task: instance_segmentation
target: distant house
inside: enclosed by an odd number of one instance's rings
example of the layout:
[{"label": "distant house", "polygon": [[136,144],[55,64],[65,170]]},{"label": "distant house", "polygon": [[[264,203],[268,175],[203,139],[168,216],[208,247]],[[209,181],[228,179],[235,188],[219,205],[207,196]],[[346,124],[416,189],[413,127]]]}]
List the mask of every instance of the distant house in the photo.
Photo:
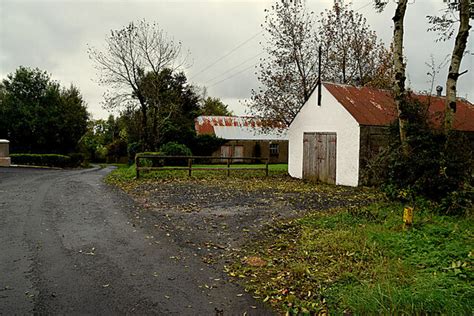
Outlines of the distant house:
[{"label": "distant house", "polygon": [[[198,135],[210,134],[228,141],[212,154],[213,156],[220,157],[256,157],[269,158],[269,163],[287,163],[288,159],[288,137],[286,129],[263,127],[262,121],[259,119],[248,117],[214,116],[200,116],[195,119],[195,130]],[[239,162],[237,159],[233,162]]]},{"label": "distant house", "polygon": [[[392,97],[389,91],[365,87],[357,87],[339,84],[323,83],[321,89],[321,104],[318,106],[318,94],[315,90],[306,101],[289,127],[289,174],[294,177],[340,185],[357,186],[363,183],[363,177],[368,161],[378,152],[380,148],[388,145],[388,127],[397,117],[397,111]],[[466,100],[458,100],[454,125],[454,129],[465,132],[474,141],[474,106]],[[436,120],[444,110],[444,97],[413,95],[419,100],[426,103],[430,97],[429,116]]]}]

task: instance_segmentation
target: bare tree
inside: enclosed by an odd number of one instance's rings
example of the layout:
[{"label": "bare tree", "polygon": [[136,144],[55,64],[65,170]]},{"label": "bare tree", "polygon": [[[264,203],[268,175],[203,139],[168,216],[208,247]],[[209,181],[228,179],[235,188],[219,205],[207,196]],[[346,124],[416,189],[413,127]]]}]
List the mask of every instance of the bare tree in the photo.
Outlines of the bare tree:
[{"label": "bare tree", "polygon": [[[146,98],[145,91],[144,79],[148,73],[152,73],[154,78],[159,78],[159,73],[165,68],[176,69],[182,66],[185,61],[182,57],[181,50],[181,43],[173,40],[162,30],[155,23],[151,24],[143,20],[136,23],[133,22],[121,29],[111,31],[110,36],[106,38],[106,48],[102,51],[92,47],[88,50],[90,59],[92,59],[96,68],[99,72],[99,83],[114,89],[104,96],[106,106],[113,108],[121,108],[135,104],[139,106],[142,114],[142,140],[146,147],[148,143],[148,111],[149,107],[159,106],[159,104],[153,104]],[[150,83],[148,79],[146,84],[159,86],[159,82]]]},{"label": "bare tree", "polygon": [[459,27],[457,33],[451,57],[449,69],[446,84],[446,99],[444,129],[446,133],[452,129],[455,114],[456,110],[457,82],[460,75],[459,70],[466,48],[470,28],[469,21],[474,15],[474,3],[470,0],[456,0],[448,3],[446,8],[441,16],[428,16],[429,23],[432,25],[429,30],[438,32],[439,36],[438,40],[446,40],[452,37],[455,31],[454,24],[459,22]]}]

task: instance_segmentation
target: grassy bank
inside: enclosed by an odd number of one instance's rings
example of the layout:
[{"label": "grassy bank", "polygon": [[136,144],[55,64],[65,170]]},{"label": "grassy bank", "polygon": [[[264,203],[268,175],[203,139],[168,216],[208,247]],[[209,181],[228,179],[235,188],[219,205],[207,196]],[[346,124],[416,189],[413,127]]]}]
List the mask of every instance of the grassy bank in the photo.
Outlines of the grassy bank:
[{"label": "grassy bank", "polygon": [[362,209],[338,210],[324,214],[316,213],[274,227],[259,241],[241,254],[236,264],[227,268],[229,273],[245,284],[246,288],[256,296],[274,306],[277,310],[294,314],[313,314],[329,309],[330,314],[341,314],[348,312],[355,314],[433,314],[468,315],[473,314],[474,296],[472,283],[473,277],[473,218],[462,218],[439,216],[420,210],[415,213],[415,225],[410,231],[403,231],[401,223],[401,204],[375,204]]}]

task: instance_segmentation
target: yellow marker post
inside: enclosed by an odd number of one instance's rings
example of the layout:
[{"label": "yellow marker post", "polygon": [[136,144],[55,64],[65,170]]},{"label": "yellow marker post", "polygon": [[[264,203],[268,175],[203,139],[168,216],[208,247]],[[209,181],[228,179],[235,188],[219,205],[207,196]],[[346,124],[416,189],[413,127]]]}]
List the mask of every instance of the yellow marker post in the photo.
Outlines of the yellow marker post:
[{"label": "yellow marker post", "polygon": [[412,207],[406,206],[405,208],[404,206],[403,219],[404,225],[404,229],[406,229],[410,228],[413,223],[413,212],[414,208]]}]

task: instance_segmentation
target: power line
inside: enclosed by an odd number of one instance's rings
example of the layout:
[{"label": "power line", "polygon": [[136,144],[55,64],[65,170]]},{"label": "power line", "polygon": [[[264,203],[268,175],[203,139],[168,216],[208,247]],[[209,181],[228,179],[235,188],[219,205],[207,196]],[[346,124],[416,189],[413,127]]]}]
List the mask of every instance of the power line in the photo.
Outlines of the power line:
[{"label": "power line", "polygon": [[[240,44],[233,49],[225,55],[219,58],[214,62],[209,65],[192,77],[191,79],[197,76],[216,64],[217,63],[234,52],[241,47],[263,32],[262,30]],[[237,68],[251,60],[263,54],[265,52],[262,52],[248,59],[229,69],[217,76],[207,81],[207,82],[211,82],[216,79],[221,77],[227,73]],[[209,86],[209,88],[217,85],[232,78],[253,67],[258,63],[256,63],[228,77]],[[361,10],[372,4],[371,0],[364,5],[353,11],[356,12]]]},{"label": "power line", "polygon": [[240,71],[226,78],[211,85],[207,88],[210,88],[217,85],[234,77],[255,66],[259,62],[252,64],[251,66],[247,67]]},{"label": "power line", "polygon": [[212,63],[200,70],[197,74],[193,75],[190,79],[191,80],[202,73],[206,71],[210,68],[216,64],[220,61],[232,54],[237,50],[249,42],[262,33],[263,33],[263,30],[253,35],[249,38],[244,41],[235,47],[230,51],[226,54],[220,57]]},{"label": "power line", "polygon": [[372,1],[370,1],[361,7],[353,11],[356,12],[370,5],[371,3],[372,5]]},{"label": "power line", "polygon": [[266,52],[260,52],[260,53],[253,56],[249,58],[235,66],[229,69],[209,80],[205,83],[210,83],[226,74],[235,69],[246,63],[251,60],[252,60],[261,55],[265,53]]}]

